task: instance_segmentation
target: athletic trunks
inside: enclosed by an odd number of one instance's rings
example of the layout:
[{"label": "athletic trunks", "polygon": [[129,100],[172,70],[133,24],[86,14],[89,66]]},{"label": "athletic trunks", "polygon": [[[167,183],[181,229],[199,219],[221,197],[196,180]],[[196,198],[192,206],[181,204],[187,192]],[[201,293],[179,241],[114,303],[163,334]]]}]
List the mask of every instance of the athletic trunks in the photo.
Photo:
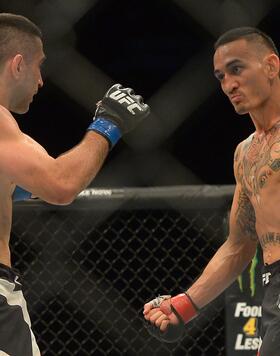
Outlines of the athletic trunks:
[{"label": "athletic trunks", "polygon": [[261,347],[259,353],[260,356],[276,356],[280,355],[280,261],[276,261],[270,265],[263,265],[262,277],[264,290],[264,295],[262,305],[262,315],[260,335],[262,342]]},{"label": "athletic trunks", "polygon": [[22,292],[21,278],[18,272],[14,269],[8,267],[0,263],[0,356],[4,355],[13,356],[40,356],[40,352],[31,328],[30,318],[28,312],[25,299]]}]

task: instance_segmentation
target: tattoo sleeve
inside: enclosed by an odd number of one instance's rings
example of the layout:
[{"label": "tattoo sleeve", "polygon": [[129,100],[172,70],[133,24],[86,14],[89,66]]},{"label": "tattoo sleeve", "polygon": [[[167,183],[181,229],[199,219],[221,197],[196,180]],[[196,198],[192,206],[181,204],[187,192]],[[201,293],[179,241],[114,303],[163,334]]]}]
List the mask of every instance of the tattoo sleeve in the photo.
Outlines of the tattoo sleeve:
[{"label": "tattoo sleeve", "polygon": [[239,227],[242,233],[249,237],[252,240],[257,242],[258,238],[255,225],[256,225],[256,221],[255,212],[253,207],[249,199],[243,190],[240,190],[238,200],[238,207],[236,213],[237,224]]},{"label": "tattoo sleeve", "polygon": [[241,148],[240,145],[238,145],[235,151],[234,156],[234,171],[235,177],[237,182],[240,183],[242,179],[242,165],[240,159],[240,152]]}]

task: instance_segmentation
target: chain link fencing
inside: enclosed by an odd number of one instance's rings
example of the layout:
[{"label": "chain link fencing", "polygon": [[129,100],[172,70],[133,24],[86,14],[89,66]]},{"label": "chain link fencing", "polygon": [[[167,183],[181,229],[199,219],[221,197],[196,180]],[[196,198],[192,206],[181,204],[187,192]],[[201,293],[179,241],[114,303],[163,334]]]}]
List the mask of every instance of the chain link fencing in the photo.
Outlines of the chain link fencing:
[{"label": "chain link fencing", "polygon": [[35,333],[43,356],[71,355],[150,356],[225,355],[224,295],[222,295],[204,309],[198,317],[187,325],[184,339],[180,343],[163,344],[149,335],[143,325],[142,309],[144,303],[160,294],[176,294],[186,289],[198,276],[225,237],[224,221],[232,196],[233,188],[229,186],[183,186],[166,188],[104,189],[89,189],[81,193],[75,202],[69,206],[52,206],[41,201],[21,202],[15,204],[11,243],[13,265],[22,272],[25,282],[25,293]]}]

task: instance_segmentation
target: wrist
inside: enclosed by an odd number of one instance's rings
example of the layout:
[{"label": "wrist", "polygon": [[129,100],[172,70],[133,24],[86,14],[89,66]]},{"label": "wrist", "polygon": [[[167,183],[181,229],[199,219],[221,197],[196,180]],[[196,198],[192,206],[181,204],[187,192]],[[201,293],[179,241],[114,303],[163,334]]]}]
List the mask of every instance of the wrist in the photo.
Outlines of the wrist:
[{"label": "wrist", "polygon": [[185,324],[197,316],[199,310],[195,305],[187,293],[181,293],[176,296],[171,298],[171,303],[172,307],[177,313],[183,321]]},{"label": "wrist", "polygon": [[121,131],[118,126],[113,123],[112,121],[99,117],[98,117],[90,124],[87,130],[89,131],[90,130],[96,132],[104,137],[108,140],[110,147],[110,149],[114,147],[114,145],[118,142],[121,137],[122,136]]}]

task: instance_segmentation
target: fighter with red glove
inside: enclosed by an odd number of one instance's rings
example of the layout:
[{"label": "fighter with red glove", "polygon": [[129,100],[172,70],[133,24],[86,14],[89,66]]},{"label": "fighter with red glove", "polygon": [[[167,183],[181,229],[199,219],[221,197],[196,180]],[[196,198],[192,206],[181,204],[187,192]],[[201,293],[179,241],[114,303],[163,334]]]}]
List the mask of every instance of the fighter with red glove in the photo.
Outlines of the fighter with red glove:
[{"label": "fighter with red glove", "polygon": [[144,305],[144,317],[147,321],[145,325],[149,333],[161,341],[170,342],[174,342],[178,340],[182,337],[184,330],[184,325],[197,316],[199,310],[187,293],[181,293],[174,297],[167,295],[161,295]]}]

